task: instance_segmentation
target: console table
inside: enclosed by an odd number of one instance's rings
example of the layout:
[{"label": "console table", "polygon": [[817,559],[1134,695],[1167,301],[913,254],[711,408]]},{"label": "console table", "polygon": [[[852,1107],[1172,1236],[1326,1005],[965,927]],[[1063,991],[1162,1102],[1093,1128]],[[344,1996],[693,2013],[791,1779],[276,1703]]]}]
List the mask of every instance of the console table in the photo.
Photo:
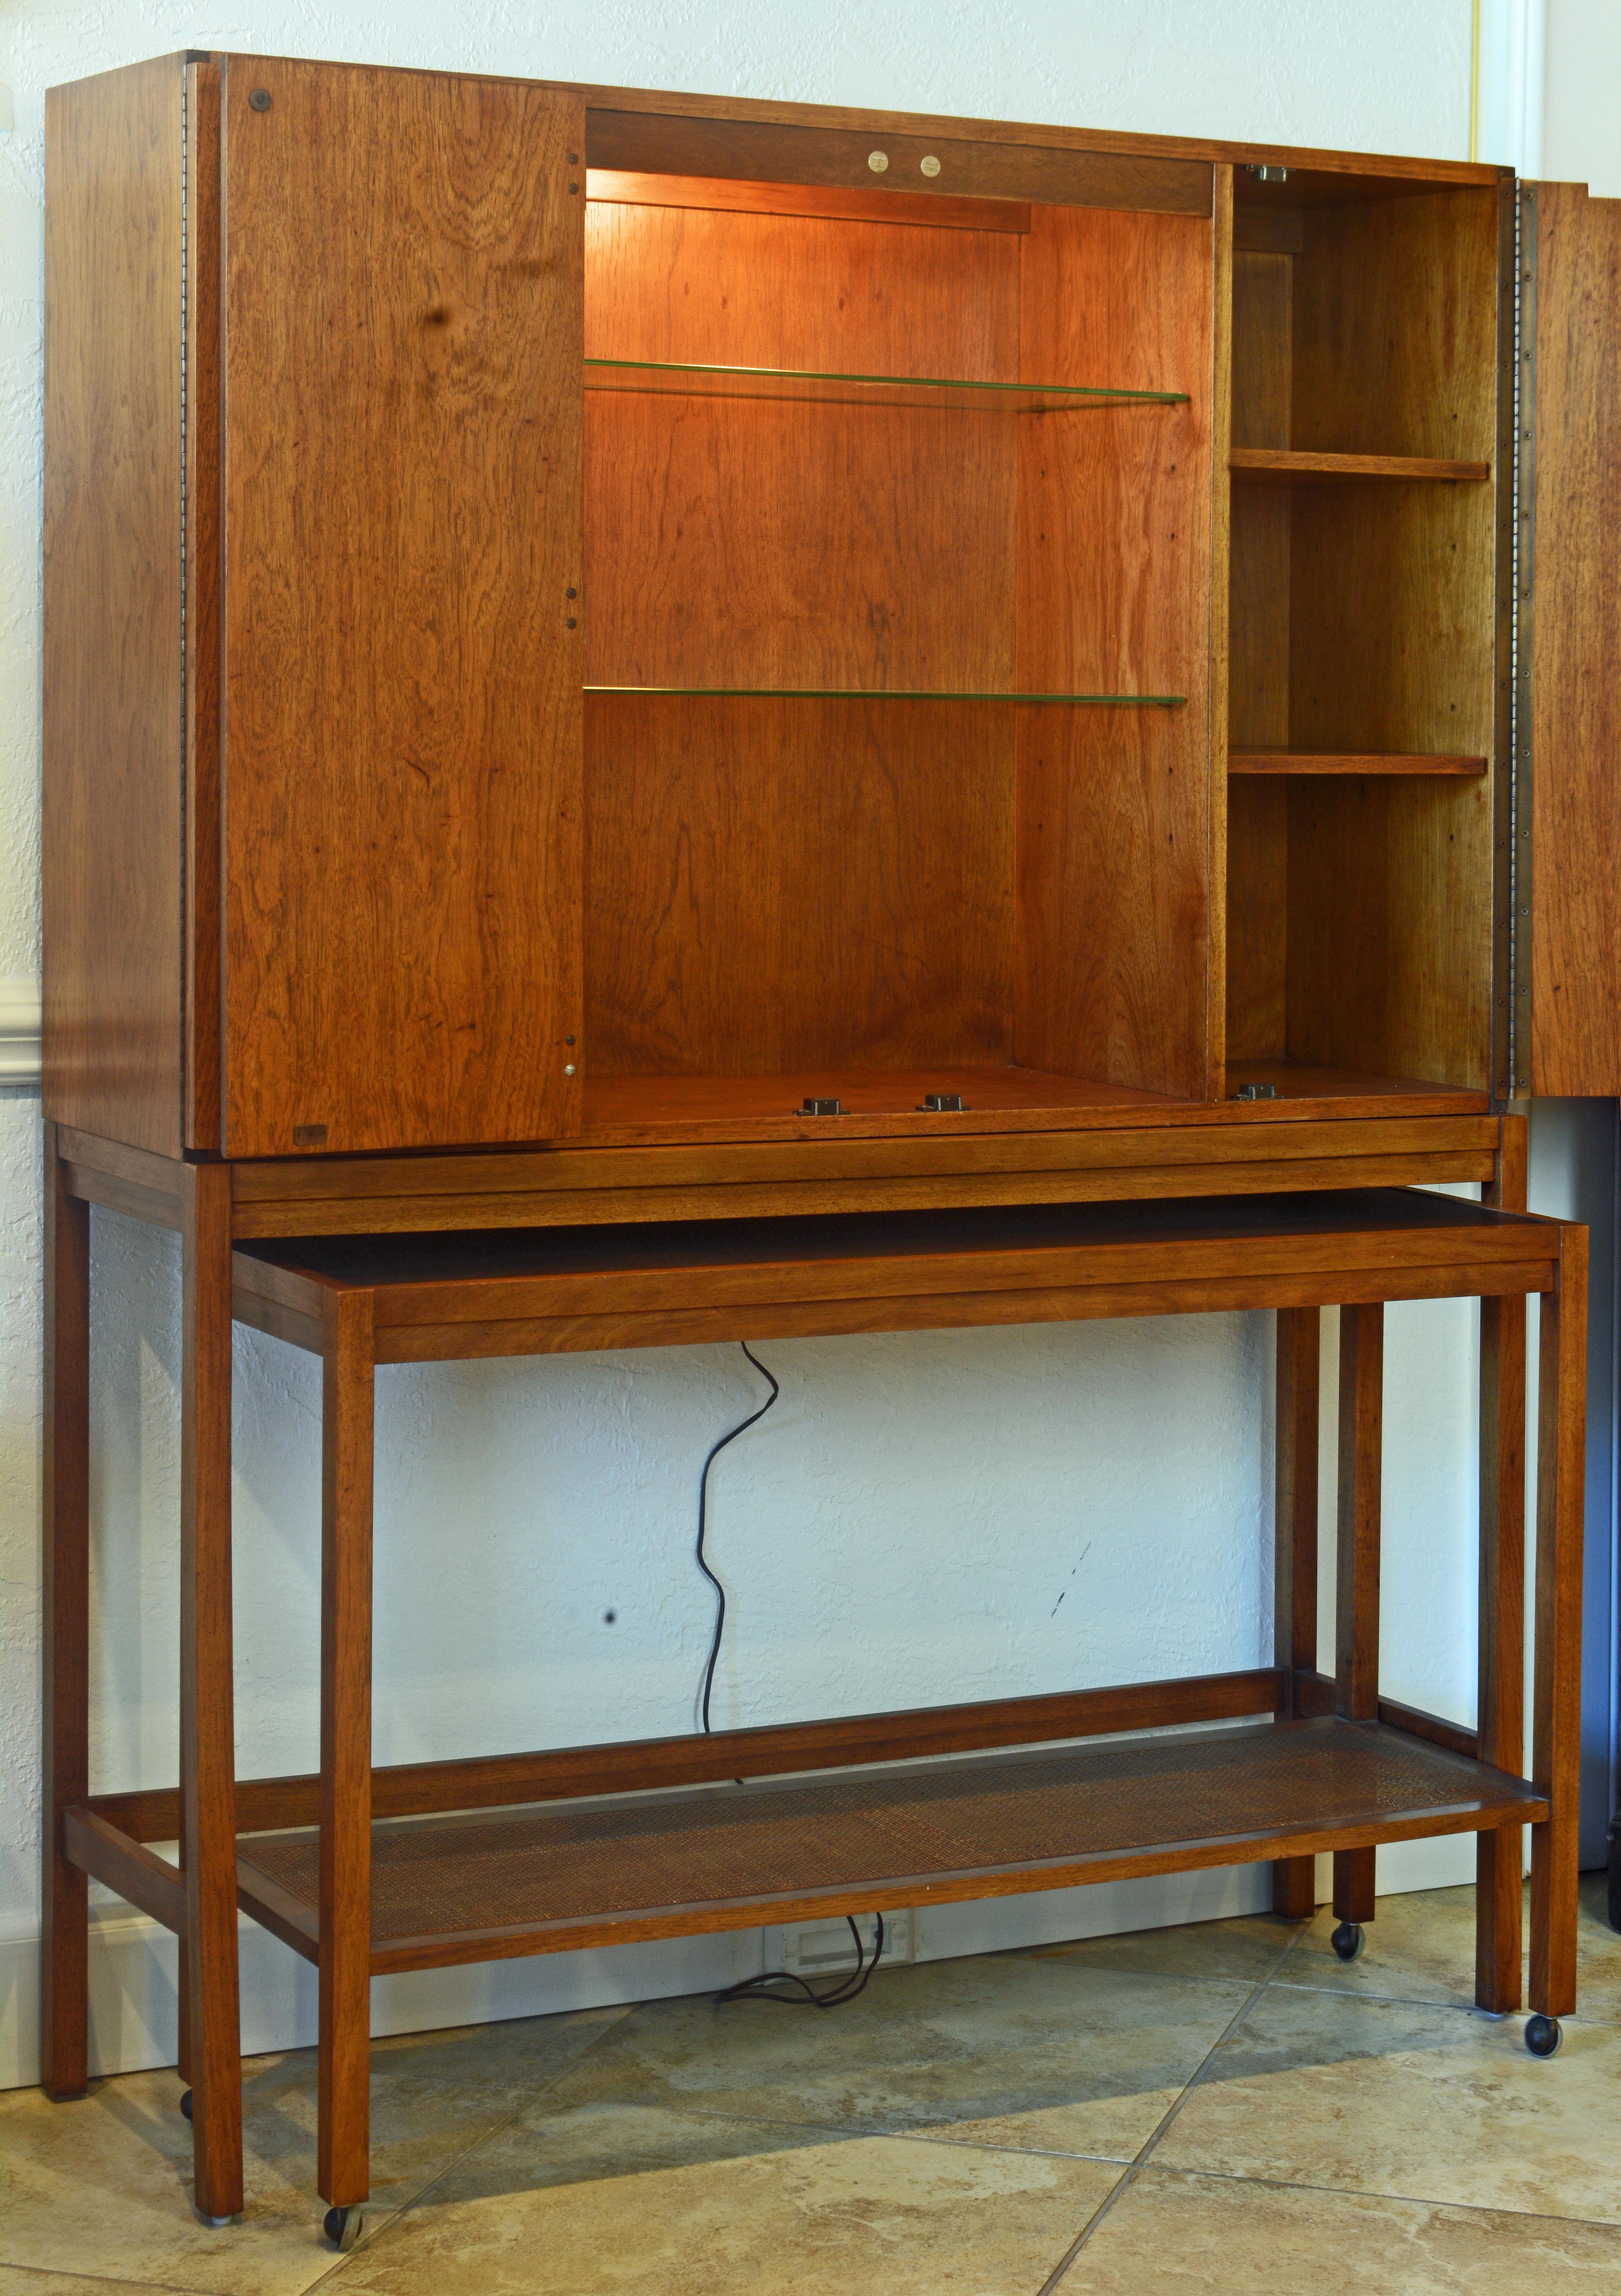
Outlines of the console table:
[{"label": "console table", "polygon": [[[235,1926],[237,1903],[320,1971],[319,2183],[334,2239],[351,2239],[367,2189],[368,1980],[374,1973],[1247,1861],[1274,1860],[1279,1910],[1309,1913],[1314,1855],[1334,1853],[1334,1906],[1349,1931],[1372,1916],[1376,1844],[1452,1832],[1478,1835],[1477,2001],[1497,2013],[1519,2007],[1521,1827],[1534,1828],[1528,2046],[1550,2054],[1574,2003],[1586,1230],[1410,1188],[843,1215],[233,1241],[229,1172],[62,1137],[48,1143],[47,1744],[54,1897],[47,1961],[47,2087],[58,2096],[84,2087],[85,1881],[94,1875],[179,1934],[184,1956],[181,2072],[193,2087],[199,2210],[218,2219],[241,2205]],[[372,1769],[370,1697],[373,1390],[377,1363],[1244,1308],[1278,1313],[1277,1630],[1273,1665],[1233,1674],[645,1742]],[[86,1758],[87,1210],[89,1201],[180,1225],[188,1240],[181,1790],[92,1795]],[[1382,1699],[1378,1678],[1383,1303],[1452,1295],[1482,1299],[1480,1698],[1476,1730]],[[232,1316],[320,1355],[325,1373],[321,1771],[314,1776],[236,1781],[231,1734],[228,1351]],[[1331,1673],[1316,1653],[1318,1308],[1341,1307],[1337,1645]],[[1523,1767],[1525,1296],[1542,1295],[1534,1759]],[[1523,1202],[1524,1121],[1504,1117],[1495,1194]],[[1227,1727],[1088,1748],[1096,1736],[1189,1723]],[[149,1846],[178,1838],[178,1866]]]}]

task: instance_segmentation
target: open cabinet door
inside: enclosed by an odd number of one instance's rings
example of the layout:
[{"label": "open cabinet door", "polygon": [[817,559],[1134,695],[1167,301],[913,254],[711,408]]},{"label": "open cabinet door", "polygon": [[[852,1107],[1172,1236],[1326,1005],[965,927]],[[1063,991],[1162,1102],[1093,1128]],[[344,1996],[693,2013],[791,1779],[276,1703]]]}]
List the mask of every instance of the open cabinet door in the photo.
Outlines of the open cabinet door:
[{"label": "open cabinet door", "polygon": [[[1542,1095],[1612,1095],[1621,1093],[1621,201],[1592,199],[1580,184],[1523,185],[1521,219],[1521,397],[1519,790],[1530,774],[1531,851],[1519,838],[1517,1086]],[[1526,616],[1526,548],[1530,558],[1528,644]],[[1529,1067],[1522,1040],[1529,1017]],[[1529,997],[1523,968],[1529,947]]]},{"label": "open cabinet door", "polygon": [[533,1141],[579,1128],[581,871],[583,99],[563,90],[465,77],[231,56],[222,89],[223,442],[224,1147],[230,1156]]}]

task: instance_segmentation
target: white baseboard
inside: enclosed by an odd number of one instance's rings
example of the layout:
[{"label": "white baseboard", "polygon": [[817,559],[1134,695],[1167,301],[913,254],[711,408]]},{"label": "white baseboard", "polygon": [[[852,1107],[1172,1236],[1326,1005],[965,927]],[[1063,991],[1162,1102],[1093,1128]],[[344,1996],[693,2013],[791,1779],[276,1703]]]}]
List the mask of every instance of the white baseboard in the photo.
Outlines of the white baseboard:
[{"label": "white baseboard", "polygon": [[[715,1989],[765,1967],[765,1932],[752,1931],[493,1963],[374,1980],[371,2029],[377,2035],[439,2029]],[[1270,1868],[1247,1866],[917,1910],[915,1956],[920,1962],[1262,1911],[1269,1901]],[[95,2076],[147,2069],[175,2062],[177,1958],[175,1937],[143,1915],[113,1905],[93,1913],[90,1956],[90,2060]],[[312,2046],[316,2038],[316,1972],[264,1931],[244,1918],[240,1926],[243,2047],[247,2054]],[[35,1930],[0,1931],[0,2087],[32,2085],[38,2078],[38,1943]],[[1437,1887],[1473,1879],[1474,1839],[1467,1835],[1381,1849],[1378,1886],[1385,1892]],[[1319,1859],[1319,1900],[1329,1894],[1329,1859]]]}]

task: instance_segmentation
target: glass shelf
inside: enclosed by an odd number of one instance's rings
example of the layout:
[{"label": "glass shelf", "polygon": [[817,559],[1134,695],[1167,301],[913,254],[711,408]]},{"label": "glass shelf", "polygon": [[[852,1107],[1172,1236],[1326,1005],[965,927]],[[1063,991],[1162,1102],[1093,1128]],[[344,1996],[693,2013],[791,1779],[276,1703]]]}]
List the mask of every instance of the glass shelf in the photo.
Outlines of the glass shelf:
[{"label": "glass shelf", "polygon": [[1101,706],[1168,708],[1185,706],[1187,697],[1175,695],[1122,694],[921,689],[796,688],[753,686],[661,685],[585,685],[587,695],[720,698],[760,698],[820,701],[833,699],[870,701],[967,701],[1038,705]]},{"label": "glass shelf", "polygon": [[742,398],[1002,412],[1048,413],[1118,404],[1187,405],[1187,393],[1126,389],[840,373],[727,365],[588,358],[584,361],[586,390],[650,392],[687,396]]}]

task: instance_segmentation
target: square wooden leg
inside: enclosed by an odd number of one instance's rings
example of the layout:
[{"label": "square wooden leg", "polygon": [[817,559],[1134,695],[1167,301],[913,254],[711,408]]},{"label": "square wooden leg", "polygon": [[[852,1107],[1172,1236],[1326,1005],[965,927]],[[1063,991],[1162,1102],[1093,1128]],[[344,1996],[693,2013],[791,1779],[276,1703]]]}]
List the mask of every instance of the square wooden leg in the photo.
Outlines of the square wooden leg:
[{"label": "square wooden leg", "polygon": [[[1382,1448],[1383,1305],[1374,1303],[1341,1308],[1340,1335],[1337,1576],[1337,1711],[1350,1720],[1377,1718],[1379,1669],[1380,1529]],[[1373,1918],[1375,1907],[1375,1851],[1370,1847],[1334,1854],[1334,1909],[1339,1920],[1365,1923]]]},{"label": "square wooden leg", "polygon": [[84,2095],[87,2079],[87,1880],[62,1853],[62,1811],[88,1794],[88,1415],[89,1207],[66,1191],[53,1126],[46,1125],[45,1149],[45,1353],[43,1522],[43,1854],[41,2005],[41,2083],[49,2096],[61,2100]]},{"label": "square wooden leg", "polygon": [[181,1798],[186,1903],[185,2023],[192,2085],[195,2207],[203,2218],[222,2222],[243,2206],[242,2111],[236,1904],[231,1526],[231,1384],[232,1286],[229,1173],[220,1165],[186,1165],[182,1171],[183,1317],[181,1611]]},{"label": "square wooden leg", "polygon": [[373,1472],[374,1373],[373,1296],[364,1290],[328,1293],[325,1316],[323,1380],[323,1546],[319,1919],[318,2187],[329,2205],[343,2208],[365,2200],[369,2190],[369,1995],[371,1941],[371,1716]]},{"label": "square wooden leg", "polygon": [[[1524,1767],[1524,1536],[1526,1310],[1524,1297],[1482,1300],[1480,1370],[1478,1750],[1480,1759],[1518,1776]],[[1477,1836],[1477,2005],[1493,2013],[1505,2013],[1521,2005],[1523,1829],[1512,1826]],[[1483,1191],[1483,1201],[1506,1211],[1526,1209],[1527,1125],[1523,1114],[1502,1117],[1496,1178]]]},{"label": "square wooden leg", "polygon": [[1541,1300],[1535,1640],[1533,1720],[1533,1775],[1551,1805],[1550,1820],[1533,1828],[1529,1997],[1533,2011],[1556,2019],[1575,2010],[1581,1707],[1581,1614],[1585,1469],[1586,1230],[1568,1226],[1562,1232],[1558,1291]]},{"label": "square wooden leg", "polygon": [[[1480,1759],[1518,1776],[1524,1763],[1524,1542],[1526,1308],[1523,1297],[1481,1300],[1478,1747]],[[1481,2009],[1501,2014],[1520,2007],[1523,1830],[1517,1825],[1477,1835],[1476,2002]]]},{"label": "square wooden leg", "polygon": [[[1318,1521],[1318,1469],[1321,1310],[1312,1308],[1279,1310],[1276,1321],[1275,1585],[1274,1662],[1285,1675],[1284,1713],[1294,1713],[1294,1675],[1296,1669],[1314,1669],[1317,1662]],[[1276,1914],[1294,1919],[1310,1918],[1315,1907],[1315,1859],[1311,1857],[1275,1860],[1272,1868],[1272,1908]]]}]

